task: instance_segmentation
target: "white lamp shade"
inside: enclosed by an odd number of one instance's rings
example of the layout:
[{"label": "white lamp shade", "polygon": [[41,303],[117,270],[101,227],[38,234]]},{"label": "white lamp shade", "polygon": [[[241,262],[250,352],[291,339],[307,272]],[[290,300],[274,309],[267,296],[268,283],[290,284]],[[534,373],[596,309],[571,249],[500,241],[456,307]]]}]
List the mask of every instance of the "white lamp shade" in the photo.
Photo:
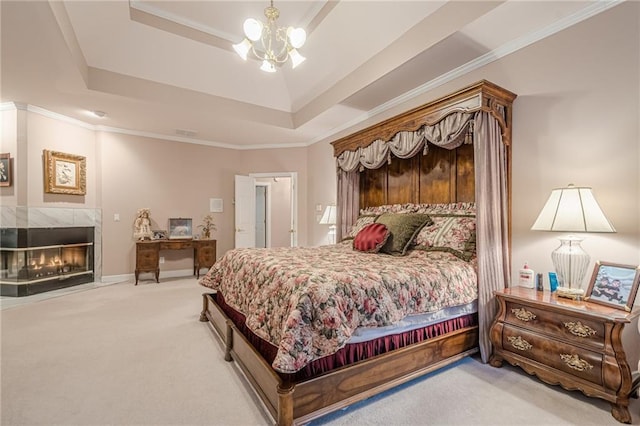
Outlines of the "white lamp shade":
[{"label": "white lamp shade", "polygon": [[247,38],[252,41],[256,41],[260,39],[262,35],[263,25],[261,22],[253,18],[249,18],[244,21],[243,28],[244,32]]},{"label": "white lamp shade", "polygon": [[242,42],[233,45],[233,48],[236,52],[242,59],[246,61],[247,59],[248,51],[249,53],[251,47],[251,43],[248,39],[244,38]]},{"label": "white lamp shade", "polygon": [[287,35],[289,39],[290,44],[296,49],[302,47],[306,41],[306,31],[302,28],[298,28],[288,27],[287,31]]},{"label": "white lamp shade", "polygon": [[335,225],[336,223],[336,217],[337,207],[334,205],[328,205],[325,209],[323,214],[320,220],[319,224],[324,224]]},{"label": "white lamp shade", "polygon": [[304,56],[300,55],[298,51],[295,49],[293,49],[289,51],[289,56],[292,61],[292,69],[294,69],[299,65],[307,59]]},{"label": "white lamp shade", "polygon": [[574,232],[617,232],[608,220],[599,206],[593,195],[590,187],[576,187],[571,184],[566,187],[554,189],[531,229],[545,231]]}]

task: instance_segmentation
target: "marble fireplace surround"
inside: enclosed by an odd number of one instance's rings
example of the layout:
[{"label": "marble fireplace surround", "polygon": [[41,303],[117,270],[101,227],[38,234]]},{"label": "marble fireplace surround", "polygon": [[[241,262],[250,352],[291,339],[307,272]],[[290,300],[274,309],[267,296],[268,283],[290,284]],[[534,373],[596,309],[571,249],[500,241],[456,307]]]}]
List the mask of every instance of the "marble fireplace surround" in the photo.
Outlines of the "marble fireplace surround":
[{"label": "marble fireplace surround", "polygon": [[101,283],[102,277],[102,242],[101,238],[102,230],[102,214],[101,209],[76,208],[33,207],[20,206],[0,206],[0,227],[5,228],[28,228],[81,227],[94,227],[94,280]]}]

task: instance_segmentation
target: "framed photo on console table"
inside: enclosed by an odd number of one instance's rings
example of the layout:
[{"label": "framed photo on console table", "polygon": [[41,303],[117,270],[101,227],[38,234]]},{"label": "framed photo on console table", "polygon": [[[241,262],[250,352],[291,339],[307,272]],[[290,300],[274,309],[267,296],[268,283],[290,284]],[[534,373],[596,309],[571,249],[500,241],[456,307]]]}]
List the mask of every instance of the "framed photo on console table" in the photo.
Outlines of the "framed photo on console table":
[{"label": "framed photo on console table", "polygon": [[192,218],[169,218],[169,239],[178,239],[193,238],[192,231]]},{"label": "framed photo on console table", "polygon": [[44,162],[44,177],[45,193],[80,195],[86,195],[86,158],[82,156],[64,153],[55,151],[43,150]]},{"label": "framed photo on console table", "polygon": [[640,278],[640,268],[632,265],[624,265],[613,263],[597,261],[585,297],[587,301],[601,304],[628,311],[631,311],[638,289]]}]

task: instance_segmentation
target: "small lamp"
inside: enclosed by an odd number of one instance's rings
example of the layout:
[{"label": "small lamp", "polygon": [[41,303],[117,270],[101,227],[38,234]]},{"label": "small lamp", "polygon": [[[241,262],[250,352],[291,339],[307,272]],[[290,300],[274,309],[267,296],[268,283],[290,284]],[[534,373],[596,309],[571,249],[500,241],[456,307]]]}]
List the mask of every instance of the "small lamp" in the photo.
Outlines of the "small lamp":
[{"label": "small lamp", "polygon": [[327,205],[321,218],[319,224],[326,224],[330,225],[329,236],[329,240],[330,244],[335,244],[336,228],[336,215],[337,209],[335,205]]},{"label": "small lamp", "polygon": [[[531,229],[535,230],[546,231],[592,233],[599,232],[616,232],[597,203],[590,187],[578,187],[570,184],[566,187],[554,189]],[[583,297],[584,291],[580,286],[586,274],[590,258],[580,245],[583,238],[572,235],[559,238],[561,245],[550,254],[559,280],[558,296],[573,298]]]}]

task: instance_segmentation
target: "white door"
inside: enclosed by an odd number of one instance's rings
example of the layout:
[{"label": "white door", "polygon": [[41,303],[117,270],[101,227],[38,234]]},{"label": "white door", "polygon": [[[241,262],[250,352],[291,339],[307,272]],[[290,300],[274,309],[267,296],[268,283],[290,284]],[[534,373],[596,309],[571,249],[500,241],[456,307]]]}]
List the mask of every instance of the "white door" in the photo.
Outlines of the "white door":
[{"label": "white door", "polygon": [[235,175],[235,248],[255,247],[255,186],[254,177]]}]

